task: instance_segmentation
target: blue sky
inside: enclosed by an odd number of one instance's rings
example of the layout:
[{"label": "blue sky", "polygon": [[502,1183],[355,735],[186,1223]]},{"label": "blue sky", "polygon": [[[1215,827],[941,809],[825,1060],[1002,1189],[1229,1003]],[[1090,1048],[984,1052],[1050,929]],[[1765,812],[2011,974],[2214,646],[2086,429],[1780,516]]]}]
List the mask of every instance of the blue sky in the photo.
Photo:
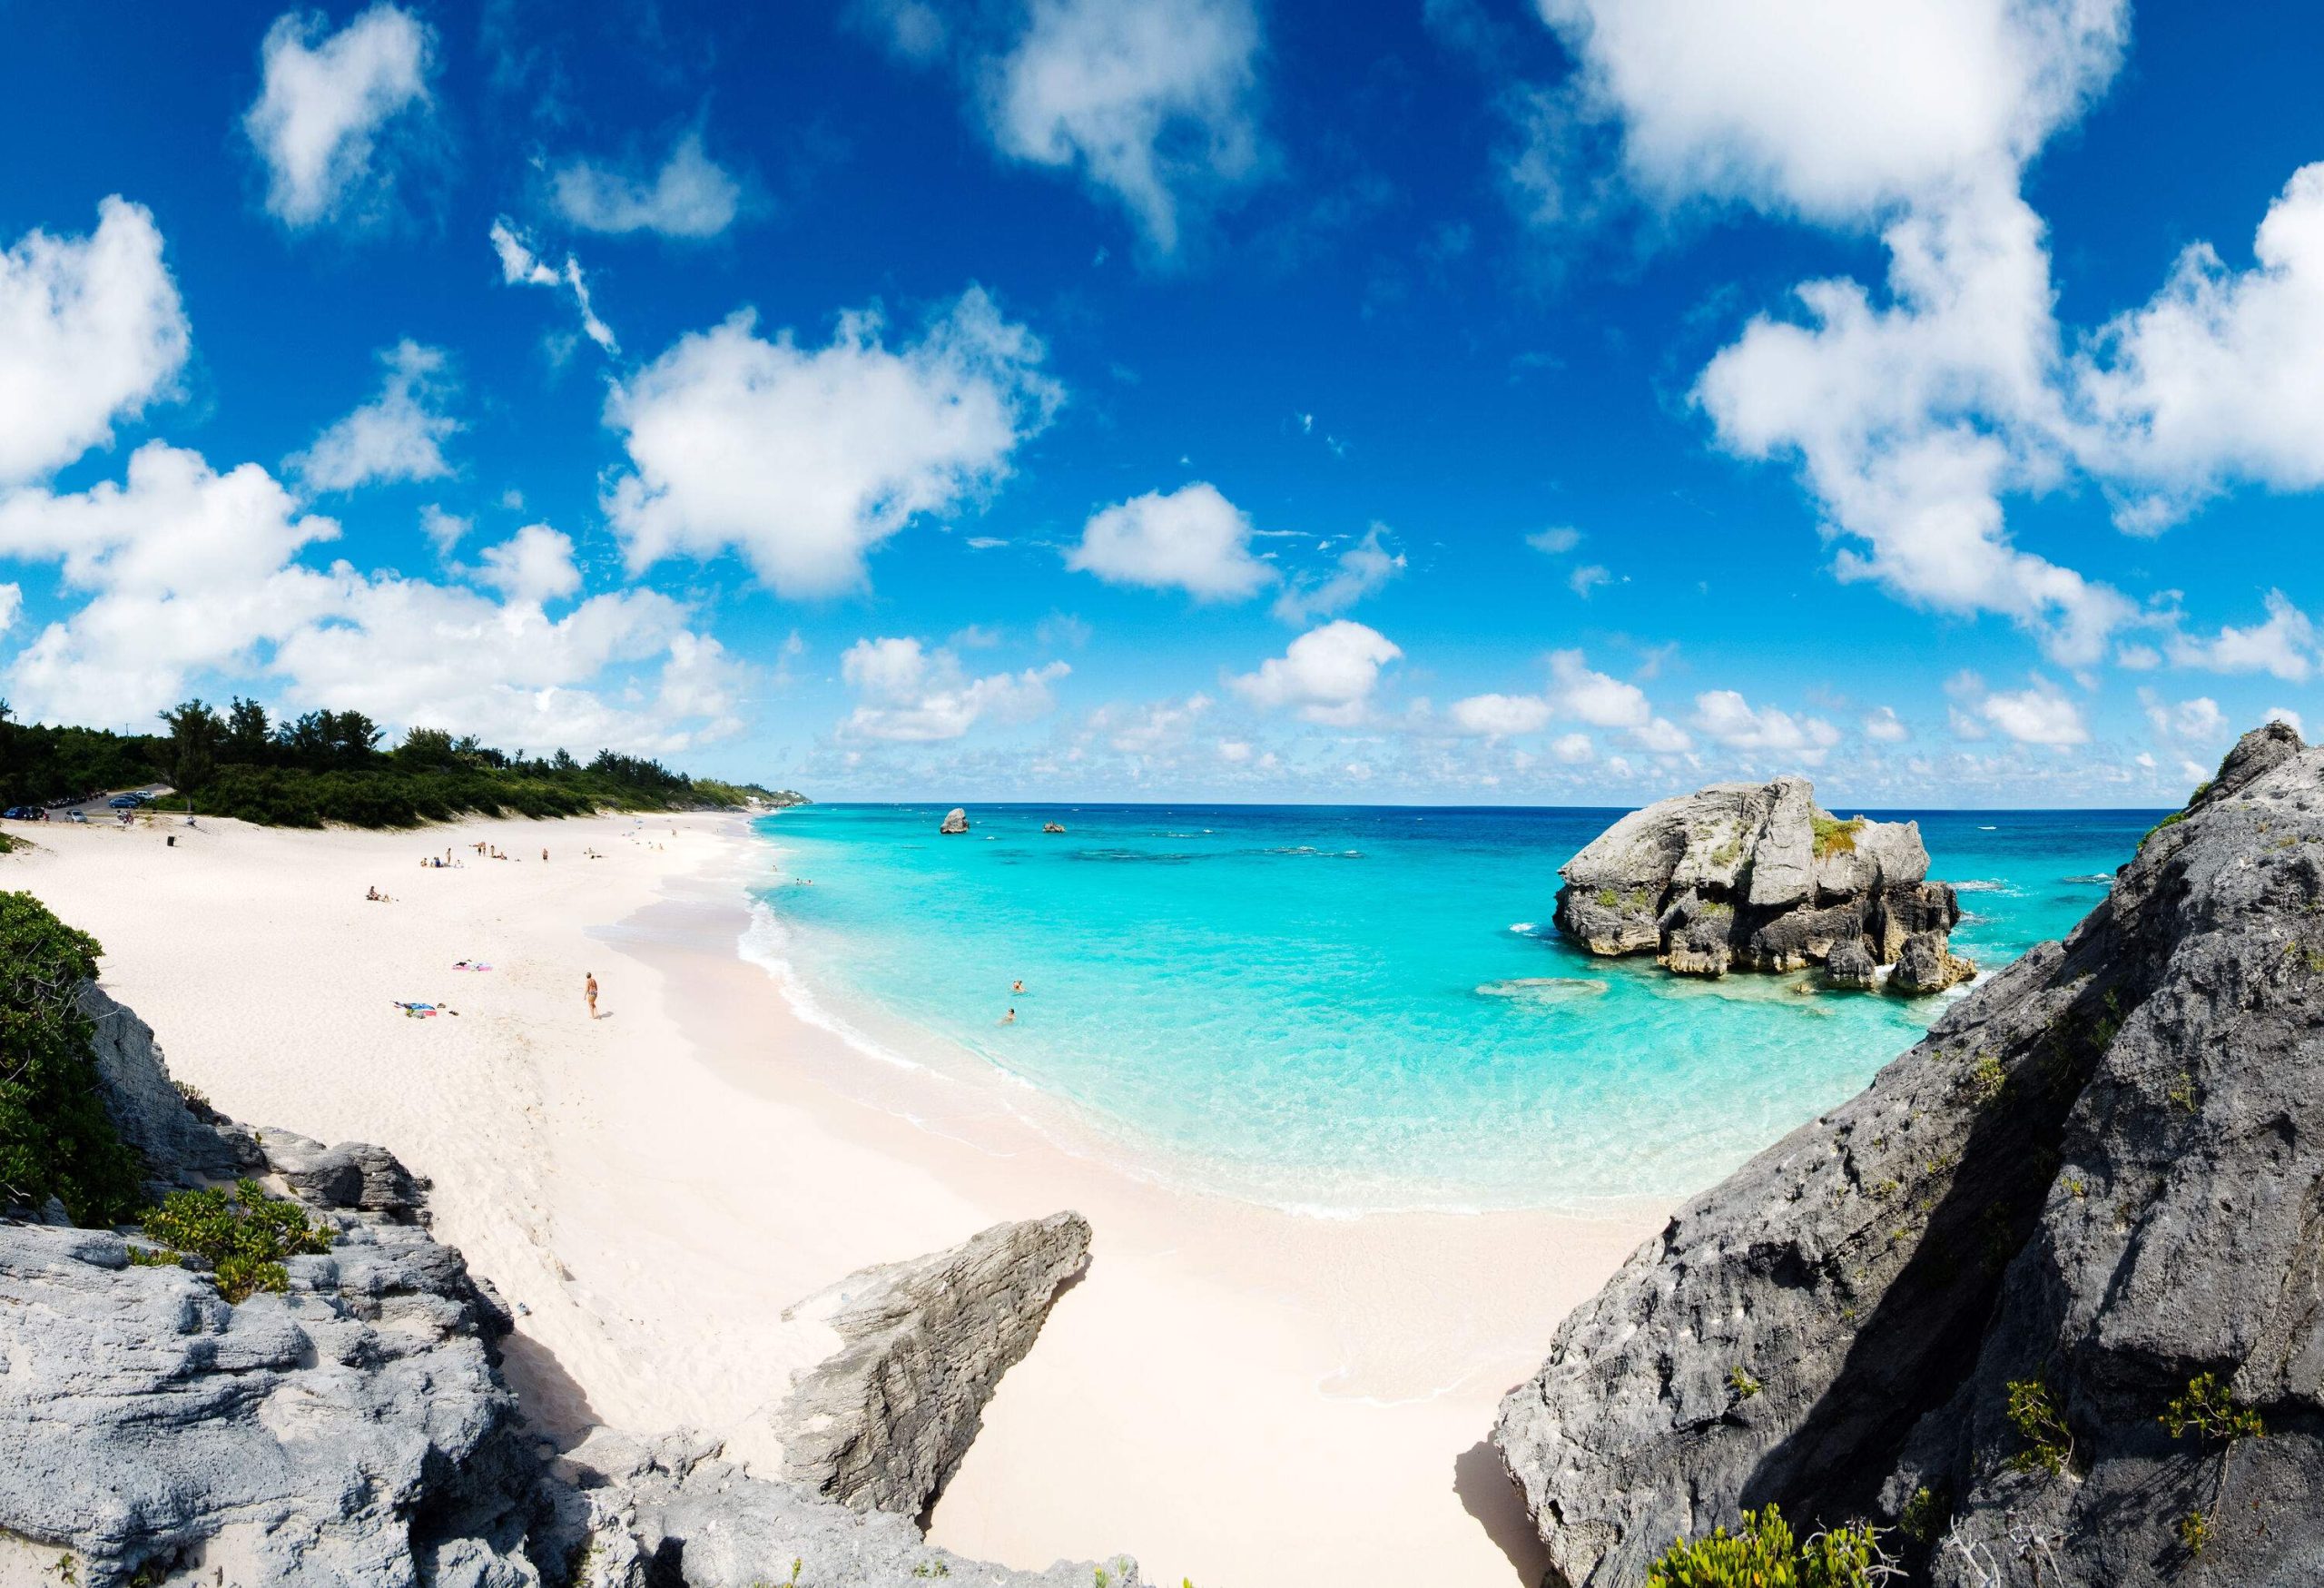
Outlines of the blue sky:
[{"label": "blue sky", "polygon": [[798,784],[817,795],[1613,803],[1719,777],[1807,769],[1838,803],[2136,804],[2176,801],[2239,731],[2271,713],[2319,714],[2314,534],[2324,462],[2324,165],[2313,78],[2324,22],[2293,6],[2218,12],[2093,0],[1423,0],[1323,6],[1231,0],[868,0],[765,7],[497,3],[320,9],[0,5],[0,691],[20,715],[136,726],[185,695],[347,706],[532,748],[635,748],[694,770]]}]

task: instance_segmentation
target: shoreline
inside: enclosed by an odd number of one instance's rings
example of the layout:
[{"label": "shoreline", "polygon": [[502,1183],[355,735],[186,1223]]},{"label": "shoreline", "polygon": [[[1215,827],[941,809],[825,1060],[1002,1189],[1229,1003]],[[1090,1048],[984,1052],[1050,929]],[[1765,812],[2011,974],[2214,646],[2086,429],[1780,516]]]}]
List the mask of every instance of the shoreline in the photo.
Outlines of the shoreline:
[{"label": "shoreline", "polygon": [[[1605,1218],[1508,1212],[1305,1216],[1165,1184],[1053,1139],[990,1086],[883,1064],[800,1016],[771,973],[739,952],[748,882],[773,855],[738,815],[462,823],[413,833],[295,833],[211,823],[166,851],[157,832],[85,833],[0,863],[0,886],[28,888],[106,944],[105,983],[154,1026],[176,1071],[235,1116],[323,1138],[379,1140],[435,1181],[436,1225],[520,1311],[509,1374],[544,1425],[568,1435],[595,1419],[648,1434],[687,1423],[723,1432],[783,1389],[781,1310],[854,1269],[939,1248],[1000,1219],[1078,1208],[1098,1231],[1090,1273],[1058,1303],[1034,1351],[1003,1380],[969,1457],[933,1512],[933,1542],[1016,1565],[1130,1553],[1159,1581],[1260,1584],[1368,1571],[1456,1587],[1538,1581],[1530,1528],[1484,1440],[1500,1395],[1537,1367],[1557,1322],[1662,1224],[1663,1212]],[[483,837],[519,853],[599,845],[606,860],[409,873],[419,853]],[[460,983],[461,1016],[418,1022],[381,1013],[388,999],[439,997],[451,960],[480,954],[499,969]],[[580,971],[597,970],[609,1018],[592,1026],[578,1012]],[[384,879],[399,903],[366,905],[362,887]]]}]

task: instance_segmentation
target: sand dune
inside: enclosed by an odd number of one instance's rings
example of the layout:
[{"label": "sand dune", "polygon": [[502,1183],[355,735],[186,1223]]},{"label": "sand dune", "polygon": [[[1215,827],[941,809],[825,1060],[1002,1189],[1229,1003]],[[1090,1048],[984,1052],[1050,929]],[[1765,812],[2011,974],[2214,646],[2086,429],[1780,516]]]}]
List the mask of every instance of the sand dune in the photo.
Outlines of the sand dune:
[{"label": "sand dune", "polygon": [[[938,1543],[1023,1565],[1127,1551],[1157,1581],[1259,1588],[1337,1578],[1500,1587],[1539,1580],[1514,1496],[1481,1445],[1500,1393],[1536,1367],[1555,1323],[1659,1222],[1653,1209],[1597,1221],[1536,1214],[1316,1220],[1173,1189],[1112,1162],[1104,1143],[1032,1123],[1001,1086],[880,1063],[796,1016],[768,973],[735,957],[745,885],[766,877],[772,858],[734,816],[467,824],[415,833],[297,833],[153,819],[131,830],[49,828],[0,863],[0,887],[28,889],[103,942],[105,984],[155,1026],[175,1071],[233,1116],[321,1138],[378,1140],[434,1180],[437,1227],[522,1312],[509,1365],[537,1416],[564,1433],[600,1419],[636,1430],[732,1426],[784,1387],[781,1309],[855,1268],[946,1246],[996,1220],[1078,1208],[1097,1229],[1091,1273],[1059,1301],[1037,1347],[1002,1384],[978,1444],[934,1514]],[[458,1015],[409,1019],[397,1000],[447,1003]],[[602,1021],[586,1018],[584,972],[600,981]],[[450,845],[463,867],[422,871],[419,860]],[[484,861],[462,847],[483,838],[521,859]]]}]

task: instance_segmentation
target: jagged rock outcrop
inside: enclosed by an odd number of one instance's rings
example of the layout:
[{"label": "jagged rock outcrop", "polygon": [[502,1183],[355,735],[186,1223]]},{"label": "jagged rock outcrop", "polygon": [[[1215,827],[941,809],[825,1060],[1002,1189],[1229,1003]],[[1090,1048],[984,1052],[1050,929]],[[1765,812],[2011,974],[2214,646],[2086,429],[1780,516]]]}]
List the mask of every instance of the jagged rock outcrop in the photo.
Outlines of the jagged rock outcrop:
[{"label": "jagged rock outcrop", "polygon": [[[2274,724],[2244,738],[2187,811],[2149,835],[2107,899],[2062,942],[2041,945],[1957,1004],[1853,1101],[1795,1132],[1685,1208],[1558,1331],[1544,1367],[1506,1399],[1492,1437],[1530,1505],[1561,1584],[1631,1584],[1671,1538],[1737,1524],[1739,1508],[1777,1502],[1802,1530],[1857,1516],[1917,1527],[1887,1541],[1940,1588],[2037,1583],[2141,1586],[2191,1580],[2190,1539],[2202,1536],[2201,1581],[2287,1587],[2324,1578],[2324,758]],[[2161,1418],[2205,1374],[2222,1400],[2263,1420],[2266,1438],[2174,1437]]]},{"label": "jagged rock outcrop", "polygon": [[1049,822],[1043,824],[1042,832],[1046,834],[1066,834],[1067,829],[1063,824],[1054,822]]},{"label": "jagged rock outcrop", "polygon": [[672,1436],[646,1445],[603,1430],[555,1465],[566,1538],[571,1540],[572,1588],[660,1588],[674,1569],[689,1588],[747,1588],[787,1583],[792,1561],[802,1562],[800,1583],[820,1588],[900,1588],[938,1579],[967,1588],[1089,1588],[1100,1565],[1113,1588],[1142,1588],[1136,1563],[1125,1556],[1100,1563],[1062,1563],[1035,1573],[971,1561],[928,1544],[916,1526],[900,1514],[852,1510],[786,1484],[759,1480],[718,1457],[702,1440]]},{"label": "jagged rock outcrop", "polygon": [[[498,1369],[497,1346],[512,1322],[492,1290],[428,1232],[423,1184],[381,1149],[352,1143],[330,1148],[282,1129],[249,1130],[181,1096],[144,1023],[92,986],[80,1001],[95,1023],[100,1078],[119,1130],[143,1156],[155,1190],[251,1174],[335,1232],[329,1252],[286,1258],[287,1289],[228,1304],[206,1272],[135,1263],[123,1232],[0,1218],[0,1588],[54,1588],[63,1558],[84,1588],[298,1584],[302,1588],[532,1588],[576,1581],[604,1588],[734,1588],[793,1579],[822,1588],[909,1588],[934,1576],[986,1588],[1057,1588],[1095,1581],[1095,1562],[1029,1573],[976,1563],[927,1546],[910,1517],[861,1512],[803,1485],[750,1478],[704,1435],[672,1436],[649,1448],[602,1429],[570,1460],[548,1463]],[[819,1381],[833,1406],[852,1406],[853,1436],[835,1448],[882,1494],[940,1482],[959,1461],[995,1379],[1028,1348],[1058,1285],[1087,1258],[1088,1226],[1063,1216],[988,1232],[960,1249],[891,1267],[831,1316],[858,1320],[843,1370]],[[1107,1579],[1137,1587],[1135,1563],[1112,1561]]]},{"label": "jagged rock outcrop", "polygon": [[1938,992],[1975,976],[1975,962],[1951,953],[1946,934],[1931,930],[1911,933],[1901,944],[1886,989],[1901,995],[1921,995]]},{"label": "jagged rock outcrop", "polygon": [[1925,880],[1930,862],[1916,824],[1838,819],[1817,808],[1808,781],[1787,775],[1765,785],[1722,784],[1652,804],[1622,818],[1563,866],[1554,920],[1560,931],[1597,955],[1618,956],[1652,952],[1674,973],[1718,977],[1736,969],[1784,972],[1826,962],[1836,950],[1860,942],[1876,965],[1895,962],[1909,937],[1925,932],[1948,933],[1961,914],[1951,886]]},{"label": "jagged rock outcrop", "polygon": [[859,1509],[874,1508],[910,1516],[921,1514],[957,1468],[981,1425],[981,1412],[1002,1375],[1029,1350],[1059,1289],[1086,1270],[1091,1228],[1077,1212],[994,1227],[946,1251],[862,1271],[786,1311],[784,1318],[821,1325],[835,1332],[841,1344],[828,1358],[800,1376],[769,1420],[785,1479]]},{"label": "jagged rock outcrop", "polygon": [[955,807],[945,815],[940,825],[939,833],[948,835],[964,834],[970,831],[970,824],[964,808]]},{"label": "jagged rock outcrop", "polygon": [[1860,938],[1837,943],[1830,950],[1824,965],[1824,984],[1833,988],[1862,991],[1873,989],[1876,983],[1876,967],[1869,948]]}]

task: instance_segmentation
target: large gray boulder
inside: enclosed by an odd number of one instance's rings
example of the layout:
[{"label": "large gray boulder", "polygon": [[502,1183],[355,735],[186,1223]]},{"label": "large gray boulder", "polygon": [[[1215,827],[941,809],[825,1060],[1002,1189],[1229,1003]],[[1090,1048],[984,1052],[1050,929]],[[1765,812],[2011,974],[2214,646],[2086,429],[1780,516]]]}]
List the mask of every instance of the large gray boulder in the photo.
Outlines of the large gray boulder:
[{"label": "large gray boulder", "polygon": [[940,824],[940,833],[947,835],[964,834],[970,831],[970,823],[964,809],[956,807],[948,812]]},{"label": "large gray boulder", "polygon": [[765,1420],[783,1478],[851,1506],[918,1516],[925,1512],[962,1460],[981,1424],[982,1410],[1003,1375],[1030,1349],[1059,1291],[1086,1270],[1089,1254],[1090,1227],[1077,1212],[996,1226],[946,1251],[864,1270],[785,1311],[785,1321],[819,1326],[837,1335],[836,1349],[800,1376]]},{"label": "large gray boulder", "polygon": [[[1682,1210],[1559,1329],[1541,1373],[1507,1396],[1492,1436],[1545,1542],[1554,1584],[1632,1584],[1672,1538],[1737,1524],[1741,1508],[1777,1502],[1802,1533],[1858,1516],[1899,1528],[1886,1542],[1940,1588],[1997,1584],[2311,1583],[2324,1579],[2324,756],[2274,724],[2246,737],[2188,811],[2148,837],[2110,895],[2063,943],[2043,944],[1964,999],[1853,1101],[1793,1133]],[[2221,1398],[2262,1418],[2267,1437],[2174,1437],[2162,1418],[2207,1373]]]},{"label": "large gray boulder", "polygon": [[1718,977],[1736,969],[1788,972],[1826,962],[1837,948],[1860,942],[1876,964],[1894,962],[1906,936],[1924,931],[1949,932],[1960,914],[1950,886],[1925,881],[1930,861],[1915,824],[1838,819],[1817,807],[1809,782],[1787,775],[1767,784],[1723,784],[1653,804],[1623,817],[1564,865],[1553,919],[1561,933],[1595,954],[1610,957],[1650,952],[1673,973]]}]

